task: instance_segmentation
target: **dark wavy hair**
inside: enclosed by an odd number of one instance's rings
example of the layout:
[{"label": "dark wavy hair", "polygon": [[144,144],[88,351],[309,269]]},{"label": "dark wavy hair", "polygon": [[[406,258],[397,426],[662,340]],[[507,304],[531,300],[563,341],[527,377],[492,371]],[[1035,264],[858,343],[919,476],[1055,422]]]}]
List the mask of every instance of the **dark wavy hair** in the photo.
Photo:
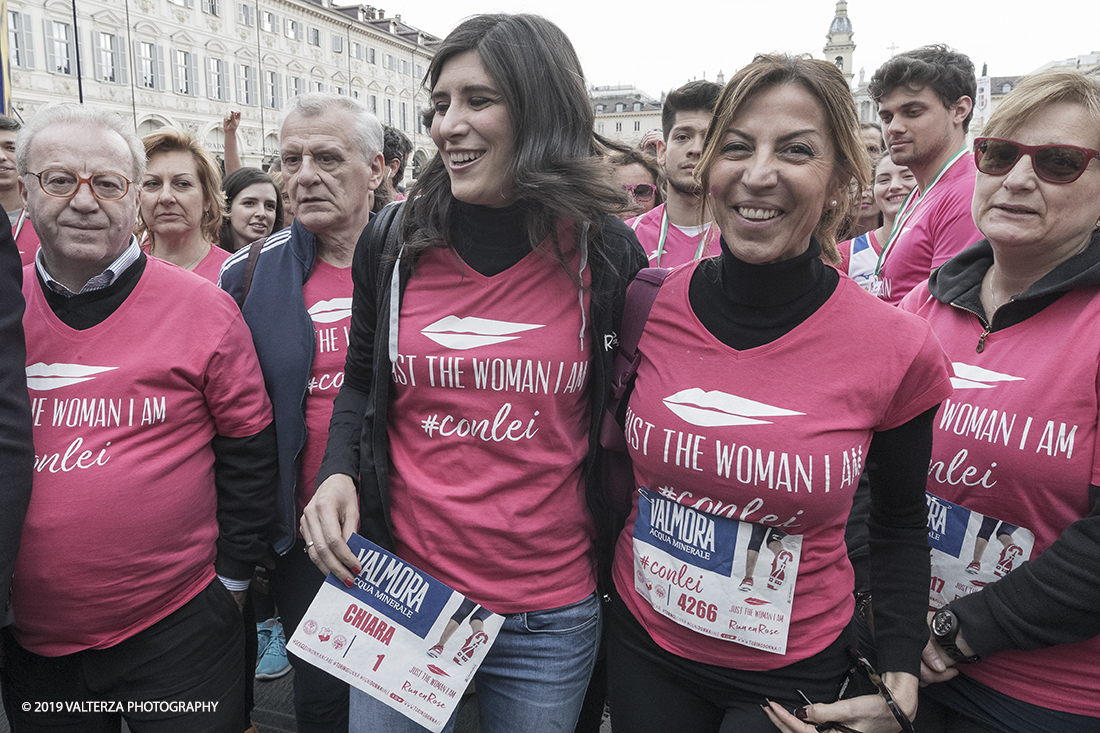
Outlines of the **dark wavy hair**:
[{"label": "dark wavy hair", "polygon": [[694,80],[670,92],[666,97],[662,105],[662,128],[664,140],[667,142],[672,129],[676,123],[676,115],[680,112],[703,112],[709,114],[713,113],[718,99],[722,91],[722,87],[716,83],[705,80]]},{"label": "dark wavy hair", "polygon": [[[464,20],[440,43],[424,80],[429,89],[434,88],[445,65],[456,56],[473,50],[503,98],[514,135],[515,151],[506,173],[508,186],[523,213],[527,239],[532,248],[552,236],[559,260],[564,264],[569,254],[557,238],[557,225],[560,220],[589,224],[589,242],[595,242],[604,214],[623,209],[622,191],[614,184],[602,156],[606,148],[594,132],[594,116],[579,59],[568,37],[550,20],[531,14],[485,14]],[[451,193],[450,177],[438,152],[424,168],[416,184],[416,193],[406,204],[402,231],[406,251],[412,260],[427,247],[445,246],[458,202]],[[424,111],[424,125],[430,128],[435,114],[433,107]],[[577,272],[570,275],[579,285]]]},{"label": "dark wavy hair", "polygon": [[250,167],[242,167],[226,176],[223,182],[224,198],[224,208],[222,224],[219,230],[219,246],[230,252],[235,252],[232,235],[231,214],[232,203],[242,191],[252,185],[259,183],[267,183],[273,186],[276,196],[275,220],[272,232],[278,231],[283,228],[283,208],[281,192],[280,188],[271,176],[259,169]]},{"label": "dark wavy hair", "polygon": [[[942,44],[936,44],[922,47],[893,57],[876,70],[868,86],[868,91],[877,104],[884,96],[902,85],[911,93],[918,93],[924,86],[932,89],[946,109],[950,109],[964,95],[975,101],[978,93],[974,66],[969,57]],[[968,131],[974,108],[962,123],[964,132]]]}]

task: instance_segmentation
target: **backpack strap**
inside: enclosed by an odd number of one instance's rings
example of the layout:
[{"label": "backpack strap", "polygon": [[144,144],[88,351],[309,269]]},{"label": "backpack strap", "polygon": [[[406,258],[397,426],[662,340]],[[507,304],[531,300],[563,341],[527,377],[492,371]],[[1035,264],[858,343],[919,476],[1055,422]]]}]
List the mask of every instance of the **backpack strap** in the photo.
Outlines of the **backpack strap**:
[{"label": "backpack strap", "polygon": [[660,288],[669,272],[669,268],[646,268],[639,271],[635,279],[628,287],[621,326],[621,335],[612,384],[612,400],[608,407],[613,414],[617,411],[618,403],[624,395],[639,366],[640,356],[637,351],[641,336]]},{"label": "backpack strap", "polygon": [[250,243],[242,284],[242,288],[237,305],[242,309],[250,288],[257,262],[267,237]]},{"label": "backpack strap", "polygon": [[628,288],[620,330],[621,334],[612,383],[612,390],[600,428],[600,444],[604,450],[601,471],[601,482],[605,499],[612,510],[623,517],[629,514],[632,495],[635,487],[633,471],[624,430],[617,420],[621,402],[633,380],[641,360],[637,348],[656,296],[669,270],[665,268],[647,268],[640,271]]}]

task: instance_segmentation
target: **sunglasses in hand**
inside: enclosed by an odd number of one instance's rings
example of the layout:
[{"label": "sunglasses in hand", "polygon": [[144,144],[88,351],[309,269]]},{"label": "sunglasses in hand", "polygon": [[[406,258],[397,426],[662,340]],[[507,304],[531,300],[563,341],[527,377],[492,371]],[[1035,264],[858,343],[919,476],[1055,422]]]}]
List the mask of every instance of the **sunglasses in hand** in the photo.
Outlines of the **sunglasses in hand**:
[{"label": "sunglasses in hand", "polygon": [[[848,676],[857,671],[868,679],[878,690],[904,733],[916,733],[913,723],[901,709],[883,681],[881,676],[861,653],[853,647],[849,647],[848,652],[853,664]],[[840,733],[862,733],[857,730],[837,722],[828,722],[814,725],[817,731],[836,731]],[[845,679],[841,686],[841,690],[838,700],[842,698],[848,686],[849,680]],[[809,704],[813,704],[802,691],[798,690],[798,694]]]}]

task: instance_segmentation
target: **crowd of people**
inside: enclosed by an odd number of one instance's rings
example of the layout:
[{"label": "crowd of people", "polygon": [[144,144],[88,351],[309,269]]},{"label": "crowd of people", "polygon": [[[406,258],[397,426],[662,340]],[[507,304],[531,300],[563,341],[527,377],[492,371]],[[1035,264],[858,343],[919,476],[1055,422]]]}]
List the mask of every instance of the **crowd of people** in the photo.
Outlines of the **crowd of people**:
[{"label": "crowd of people", "polygon": [[[1100,80],[1066,69],[1025,77],[968,143],[977,82],[968,57],[938,44],[895,55],[870,80],[881,124],[859,123],[847,81],[834,64],[801,56],[761,54],[722,85],[696,80],[666,94],[660,129],[632,149],[598,136],[580,62],[566,34],[539,15],[488,14],[467,18],[440,43],[424,79],[432,101],[423,116],[439,153],[403,188],[411,143],[352,98],[317,92],[294,97],[279,116],[279,161],[269,172],[241,166],[232,112],[221,164],[189,134],[167,127],[140,140],[125,122],[92,106],[52,104],[21,124],[0,117],[0,194],[12,226],[0,235],[0,548],[0,689],[12,731],[119,731],[122,717],[134,732],[252,731],[253,683],[294,671],[294,709],[300,732],[423,731],[413,719],[284,648],[328,574],[350,586],[361,567],[346,541],[357,532],[466,596],[468,604],[424,659],[437,658],[466,615],[475,634],[492,611],[505,618],[473,679],[483,732],[598,731],[606,708],[616,733],[684,731],[1100,733]],[[460,349],[511,363],[558,364],[577,375],[564,389],[520,389],[410,376]],[[500,440],[427,429],[425,417],[502,415],[527,429]],[[632,466],[621,493],[606,455],[609,434],[626,443]],[[184,700],[188,707],[114,709],[97,701]]]}]

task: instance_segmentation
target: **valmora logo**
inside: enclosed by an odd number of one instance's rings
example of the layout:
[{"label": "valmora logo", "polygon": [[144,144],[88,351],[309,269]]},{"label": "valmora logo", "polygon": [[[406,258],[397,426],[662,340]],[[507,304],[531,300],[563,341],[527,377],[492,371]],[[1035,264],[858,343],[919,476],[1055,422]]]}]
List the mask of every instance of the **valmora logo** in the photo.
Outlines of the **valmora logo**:
[{"label": "valmora logo", "polygon": [[319,301],[308,310],[310,316],[313,321],[317,323],[333,323],[350,317],[351,313],[352,298],[336,298],[326,301]]},{"label": "valmora logo", "polygon": [[446,348],[454,350],[465,350],[501,343],[519,338],[517,334],[545,326],[540,324],[513,323],[473,317],[462,318],[452,315],[445,317],[426,327],[422,331],[423,335]]},{"label": "valmora logo", "polygon": [[665,398],[663,403],[679,417],[690,424],[703,427],[721,427],[725,426],[769,424],[773,421],[758,418],[803,415],[803,413],[772,406],[720,391],[707,391],[697,388],[689,388]]},{"label": "valmora logo", "polygon": [[50,364],[39,362],[26,367],[28,389],[40,391],[47,391],[77,384],[94,379],[95,375],[108,371],[118,369],[118,367],[104,367],[62,363]]},{"label": "valmora logo", "polygon": [[1024,381],[1024,378],[1001,373],[960,362],[953,362],[952,366],[955,374],[950,380],[955,389],[992,389],[998,382],[1015,381]]}]

